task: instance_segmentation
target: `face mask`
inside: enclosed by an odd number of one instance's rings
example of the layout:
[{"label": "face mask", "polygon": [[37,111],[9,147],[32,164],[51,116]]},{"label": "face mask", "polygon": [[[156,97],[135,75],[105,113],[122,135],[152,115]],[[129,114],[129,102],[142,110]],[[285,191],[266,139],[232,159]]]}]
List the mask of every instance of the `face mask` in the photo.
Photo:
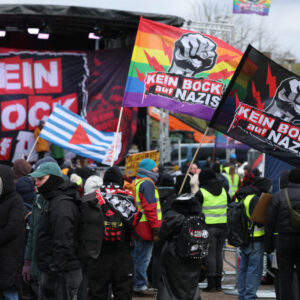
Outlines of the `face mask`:
[{"label": "face mask", "polygon": [[3,182],[1,176],[0,178],[0,197],[2,195],[3,191]]}]

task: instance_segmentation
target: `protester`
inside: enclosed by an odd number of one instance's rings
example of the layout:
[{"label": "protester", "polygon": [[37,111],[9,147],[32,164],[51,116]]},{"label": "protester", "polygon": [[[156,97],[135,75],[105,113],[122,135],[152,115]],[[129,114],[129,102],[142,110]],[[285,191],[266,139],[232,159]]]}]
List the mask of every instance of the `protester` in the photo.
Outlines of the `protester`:
[{"label": "protester", "polygon": [[14,162],[13,167],[13,169],[14,181],[17,182],[19,178],[24,177],[22,176],[27,176],[30,172],[32,168],[31,164],[24,159],[18,159]]},{"label": "protester", "polygon": [[[31,288],[34,292],[37,298],[39,288],[38,281],[40,273],[37,266],[36,249],[36,243],[39,225],[40,223],[40,218],[41,212],[45,210],[45,206],[46,202],[44,198],[42,197],[40,193],[35,193],[35,195],[32,204],[32,212],[31,217],[30,228],[26,242],[24,258],[24,264],[22,272],[23,279]],[[52,157],[46,157],[36,162],[35,169],[41,164],[45,162],[56,162]],[[28,177],[31,179],[32,181],[32,177]]]},{"label": "protester", "polygon": [[97,190],[99,190],[103,183],[103,179],[99,176],[95,175],[89,176],[85,183],[84,188],[84,195],[91,193]]},{"label": "protester", "polygon": [[259,178],[261,176],[255,176],[253,172],[252,171],[251,167],[247,164],[246,164],[243,169],[244,170],[244,174],[242,182],[240,182],[239,187],[232,196],[233,199],[236,199],[236,195],[239,193],[240,189],[241,189],[245,186],[250,185],[253,183],[255,178]]},{"label": "protester", "polygon": [[221,290],[221,283],[223,267],[223,262],[222,251],[226,237],[227,229],[226,225],[227,221],[226,211],[227,213],[227,204],[230,203],[231,199],[222,185],[216,178],[216,176],[213,170],[208,168],[203,170],[199,175],[200,189],[198,193],[195,196],[201,204],[203,212],[205,216],[205,221],[207,225],[210,239],[210,246],[208,256],[206,260],[208,286],[203,290],[207,292],[215,292]]},{"label": "protester", "polygon": [[[134,206],[134,200],[131,192],[122,188],[124,182],[123,177],[118,167],[111,167],[105,172],[101,189],[102,196],[107,203],[111,197],[114,202],[119,204],[113,207],[107,206],[107,212],[102,205],[103,208],[105,228],[105,236],[100,255],[97,259],[88,261],[89,300],[106,300],[109,293],[109,285],[111,284],[114,299],[119,300],[123,300],[132,299],[133,279],[133,262],[130,253],[130,243],[132,230],[136,225],[141,214]],[[129,213],[125,218],[122,214],[123,205],[132,204],[133,210],[125,210]],[[110,210],[110,216],[105,215]],[[123,199],[126,198],[127,203]]]},{"label": "protester", "polygon": [[[248,246],[242,247],[240,249],[241,255],[240,264],[238,272],[238,300],[252,300],[256,299],[256,293],[259,287],[261,280],[263,269],[264,241],[264,227],[259,224],[255,224],[253,230],[253,232],[250,237],[250,242]],[[266,178],[260,177],[255,179],[253,183],[242,188],[236,196],[238,200],[244,202],[247,217],[250,218],[251,214],[252,214],[261,194],[270,192],[272,187],[271,181]]]},{"label": "protester", "polygon": [[79,193],[80,197],[82,197],[84,192],[83,187],[83,181],[81,177],[75,173],[72,173],[70,177],[70,181],[76,184],[77,185],[77,189]]},{"label": "protester", "polygon": [[190,182],[192,194],[194,194],[198,192],[199,190],[199,174],[201,171],[201,169],[199,169],[197,164],[195,163],[194,162],[191,166],[189,173],[190,178],[191,178]]},{"label": "protester", "polygon": [[39,123],[39,124],[34,130],[34,139],[37,140],[36,145],[36,151],[38,155],[38,158],[39,160],[43,158],[45,154],[45,153],[49,151],[49,146],[48,141],[40,137],[40,133],[42,130],[45,124],[45,121],[41,120]]},{"label": "protester", "polygon": [[63,164],[64,160],[64,149],[61,147],[53,143],[52,143],[50,147],[51,149],[51,157],[53,157],[57,162],[60,167]]},{"label": "protester", "polygon": [[177,299],[192,300],[200,300],[200,291],[198,287],[199,278],[201,270],[200,265],[200,260],[194,260],[181,258],[176,254],[175,245],[177,239],[184,220],[186,216],[191,216],[201,214],[201,206],[198,200],[191,195],[193,194],[184,194],[174,199],[170,207],[164,215],[159,237],[164,244],[161,256],[162,270],[162,279],[159,286],[157,300],[173,300]]},{"label": "protester", "polygon": [[215,163],[212,167],[212,170],[215,172],[216,178],[222,185],[225,188],[226,192],[229,192],[229,183],[226,174],[221,173],[221,168],[219,163]]},{"label": "protester", "polygon": [[[293,280],[294,266],[296,266],[298,289],[298,295],[300,295],[300,255],[299,251],[300,247],[300,233],[295,230],[292,225],[290,211],[288,205],[284,188],[277,192],[274,196],[267,210],[266,223],[266,228],[265,249],[268,253],[272,252],[276,247],[276,255],[278,267],[279,279],[279,288],[280,300],[287,299],[295,300],[299,298],[295,296],[295,290],[293,287]],[[300,168],[295,168],[290,171],[288,175],[288,182],[286,188],[292,206],[299,214],[300,210],[300,201],[299,197],[300,189]],[[276,244],[274,243],[275,233],[277,233]]]},{"label": "protester", "polygon": [[236,172],[234,165],[231,165],[229,168],[229,174],[228,172],[227,177],[229,184],[229,190],[230,196],[234,196],[238,189],[240,185],[240,181],[239,176]]},{"label": "protester", "polygon": [[230,166],[234,166],[235,169],[236,167],[237,157],[235,153],[231,153],[233,154],[230,154],[229,163],[228,161],[224,164],[223,171],[224,172],[227,174],[229,174],[229,172]]},{"label": "protester", "polygon": [[[31,164],[23,159],[19,159],[15,161],[13,167],[13,171],[16,184],[16,191],[21,197],[23,201],[24,209],[24,217],[25,225],[24,223],[25,233],[25,243],[26,245],[29,234],[31,225],[32,217],[33,203],[35,199],[34,185],[34,181],[31,177],[27,176],[31,170]],[[21,294],[23,300],[30,299],[34,300],[36,295],[32,289],[30,285],[29,285],[24,281],[22,285],[22,289]]]},{"label": "protester", "polygon": [[[157,185],[162,212],[163,215],[171,206],[171,204],[174,200],[176,198],[176,194],[174,190],[174,184],[173,179],[171,175],[167,173],[163,173],[160,177]],[[163,243],[159,242],[154,244],[151,261],[148,269],[148,273],[151,273],[151,284],[152,288],[158,289],[158,286],[161,279],[161,270],[160,257],[162,248],[162,244]]]},{"label": "protester", "polygon": [[19,300],[18,292],[22,284],[22,279],[21,275],[23,258],[24,244],[24,207],[22,199],[17,193],[15,189],[13,173],[11,168],[0,164],[0,292],[5,300]]},{"label": "protester", "polygon": [[82,279],[81,266],[77,251],[79,222],[80,214],[78,206],[75,202],[77,195],[77,189],[75,184],[63,180],[61,170],[57,164],[52,162],[41,163],[34,172],[29,174],[35,179],[35,183],[39,192],[47,202],[46,210],[42,211],[36,244],[37,263],[40,273],[39,300],[56,299],[67,300],[74,299]]},{"label": "protester", "polygon": [[180,175],[176,177],[176,181],[174,186],[174,190],[177,196],[178,195],[187,193],[191,193],[190,177],[188,176],[187,175],[186,180],[182,188],[182,191],[180,192],[181,187],[185,177],[185,175]]},{"label": "protester", "polygon": [[137,177],[134,182],[134,192],[135,204],[138,209],[142,211],[143,215],[139,223],[136,228],[136,234],[133,243],[132,256],[134,263],[134,284],[133,288],[135,296],[145,296],[154,295],[153,291],[149,290],[147,286],[147,270],[151,257],[153,243],[158,241],[159,230],[162,220],[162,216],[158,191],[155,184],[158,178],[158,168],[152,159],[146,158],[139,163],[139,167]]}]

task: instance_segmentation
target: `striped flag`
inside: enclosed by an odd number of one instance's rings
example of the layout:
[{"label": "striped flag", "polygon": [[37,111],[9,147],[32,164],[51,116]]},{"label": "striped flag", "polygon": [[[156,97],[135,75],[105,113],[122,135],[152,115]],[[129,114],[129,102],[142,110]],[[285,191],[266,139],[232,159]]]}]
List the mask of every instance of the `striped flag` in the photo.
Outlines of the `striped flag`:
[{"label": "striped flag", "polygon": [[[57,103],[54,108],[45,125],[40,134],[40,137],[63,148],[82,156],[98,161],[104,164],[110,164],[112,160],[112,155],[116,132],[102,132],[95,129],[95,128],[88,124],[86,120]],[[121,149],[121,133],[119,133],[117,145],[114,157],[115,162],[118,158]]]}]

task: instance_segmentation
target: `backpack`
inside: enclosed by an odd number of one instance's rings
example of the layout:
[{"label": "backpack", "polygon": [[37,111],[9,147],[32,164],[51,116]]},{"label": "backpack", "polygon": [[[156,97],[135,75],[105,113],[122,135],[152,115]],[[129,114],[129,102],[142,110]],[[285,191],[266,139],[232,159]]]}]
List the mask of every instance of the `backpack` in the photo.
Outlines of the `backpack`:
[{"label": "backpack", "polygon": [[96,196],[101,207],[103,212],[104,220],[104,241],[109,242],[116,242],[120,243],[125,242],[131,229],[136,226],[142,215],[142,213],[134,207],[134,202],[133,197],[131,192],[120,188],[115,188],[112,186],[107,187],[103,186],[101,189],[102,192],[96,191]]},{"label": "backpack", "polygon": [[291,202],[289,198],[288,191],[287,187],[285,190],[285,197],[289,207],[290,213],[290,218],[292,225],[293,228],[298,232],[300,232],[300,213],[299,213],[294,209],[293,208]]},{"label": "backpack", "polygon": [[199,215],[186,216],[181,227],[178,238],[176,240],[175,247],[175,251],[178,256],[182,258],[200,260],[208,255],[209,243],[209,233],[206,226],[204,214]]},{"label": "backpack", "polygon": [[250,235],[253,228],[249,230],[249,222],[252,222],[248,218],[246,214],[246,209],[243,201],[238,202],[233,202],[228,205],[227,212],[227,227],[228,233],[227,231],[228,244],[237,247],[245,247],[249,245],[250,241]]}]

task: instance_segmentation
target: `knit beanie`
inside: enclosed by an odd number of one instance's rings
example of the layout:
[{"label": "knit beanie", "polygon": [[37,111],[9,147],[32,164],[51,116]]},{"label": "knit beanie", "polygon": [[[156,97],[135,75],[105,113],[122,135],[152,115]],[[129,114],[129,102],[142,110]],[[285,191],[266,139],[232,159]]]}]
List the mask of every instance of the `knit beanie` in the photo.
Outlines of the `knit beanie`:
[{"label": "knit beanie", "polygon": [[115,184],[121,186],[119,187],[123,187],[124,181],[123,175],[118,167],[110,167],[105,173],[103,179],[103,181],[104,185]]},{"label": "knit beanie", "polygon": [[299,168],[296,168],[292,169],[289,173],[288,178],[289,182],[294,183],[300,183],[300,170]]},{"label": "knit beanie", "polygon": [[150,171],[157,166],[156,165],[156,164],[154,160],[147,158],[143,159],[139,164],[139,168],[142,168],[147,170]]},{"label": "knit beanie", "polygon": [[85,195],[96,191],[97,190],[99,190],[103,183],[103,179],[99,176],[95,175],[91,175],[86,181],[84,187],[84,193]]}]

